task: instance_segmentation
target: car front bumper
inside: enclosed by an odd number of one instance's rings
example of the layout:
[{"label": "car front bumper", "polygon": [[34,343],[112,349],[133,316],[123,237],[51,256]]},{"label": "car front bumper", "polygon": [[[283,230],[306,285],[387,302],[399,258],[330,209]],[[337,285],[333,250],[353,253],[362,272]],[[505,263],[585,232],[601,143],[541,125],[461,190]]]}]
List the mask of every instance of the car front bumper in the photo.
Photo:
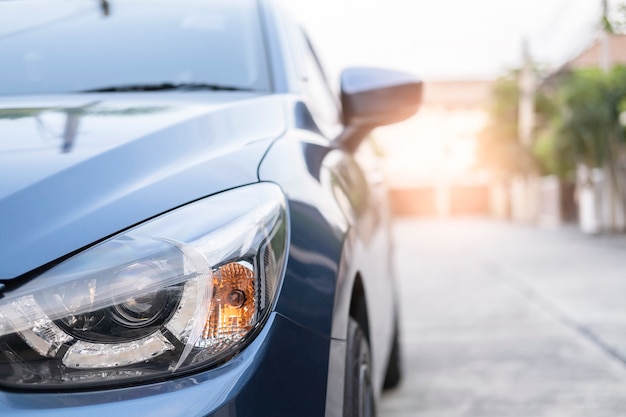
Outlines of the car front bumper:
[{"label": "car front bumper", "polygon": [[330,340],[325,336],[301,326],[278,313],[272,313],[259,334],[244,350],[223,365],[194,375],[152,384],[99,391],[51,393],[19,392],[0,391],[0,415],[15,417],[83,417],[87,416],[164,417],[198,417],[213,416],[217,417],[252,416],[324,416],[327,389]]}]

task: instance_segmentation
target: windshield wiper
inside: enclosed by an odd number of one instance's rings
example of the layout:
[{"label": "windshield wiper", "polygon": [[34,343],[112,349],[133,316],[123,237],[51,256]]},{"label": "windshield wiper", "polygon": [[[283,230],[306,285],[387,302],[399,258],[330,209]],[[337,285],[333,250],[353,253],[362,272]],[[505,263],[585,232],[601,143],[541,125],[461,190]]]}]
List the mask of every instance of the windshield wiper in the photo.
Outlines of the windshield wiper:
[{"label": "windshield wiper", "polygon": [[204,83],[177,83],[163,82],[165,83],[141,84],[134,84],[111,86],[78,91],[81,93],[115,92],[138,92],[161,91],[173,90],[190,91],[204,90],[215,91],[255,91],[252,89],[232,86]]}]

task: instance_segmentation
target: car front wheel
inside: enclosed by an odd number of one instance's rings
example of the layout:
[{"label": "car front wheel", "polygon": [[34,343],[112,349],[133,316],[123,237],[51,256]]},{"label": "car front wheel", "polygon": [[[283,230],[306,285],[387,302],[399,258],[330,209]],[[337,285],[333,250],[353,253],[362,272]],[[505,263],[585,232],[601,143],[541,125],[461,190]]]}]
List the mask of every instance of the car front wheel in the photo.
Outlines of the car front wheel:
[{"label": "car front wheel", "polygon": [[371,377],[371,362],[369,345],[359,325],[354,319],[350,318],[348,328],[346,355],[346,369],[344,395],[344,417],[374,417],[376,414],[376,407]]}]

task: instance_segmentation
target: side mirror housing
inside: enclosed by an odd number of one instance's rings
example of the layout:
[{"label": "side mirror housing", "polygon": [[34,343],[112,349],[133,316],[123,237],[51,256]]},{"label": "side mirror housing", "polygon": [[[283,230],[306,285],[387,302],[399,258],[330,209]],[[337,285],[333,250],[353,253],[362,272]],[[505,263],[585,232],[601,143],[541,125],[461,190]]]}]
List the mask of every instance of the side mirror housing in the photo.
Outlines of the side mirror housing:
[{"label": "side mirror housing", "polygon": [[403,72],[374,68],[355,67],[345,69],[341,75],[341,99],[343,114],[344,131],[335,141],[340,147],[349,152],[355,152],[365,137],[376,127],[400,122],[414,115],[418,110],[422,100],[422,82],[414,76]]},{"label": "side mirror housing", "polygon": [[341,99],[343,111],[343,121],[345,126],[360,129],[372,129],[378,126],[391,124],[405,120],[416,113],[422,101],[422,82],[413,75],[401,72],[383,69],[373,68],[354,67],[345,69],[341,75]]}]

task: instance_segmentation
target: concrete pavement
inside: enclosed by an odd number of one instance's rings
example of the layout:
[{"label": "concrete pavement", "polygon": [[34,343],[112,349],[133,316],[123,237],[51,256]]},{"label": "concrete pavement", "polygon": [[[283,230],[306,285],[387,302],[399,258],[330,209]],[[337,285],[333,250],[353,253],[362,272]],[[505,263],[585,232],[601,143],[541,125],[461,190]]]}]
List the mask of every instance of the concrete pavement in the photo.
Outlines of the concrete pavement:
[{"label": "concrete pavement", "polygon": [[466,219],[445,221],[401,219],[395,223],[398,283],[400,288],[405,377],[399,389],[383,394],[379,415],[383,417],[607,417],[626,416],[626,236],[592,237],[581,235],[576,229],[544,230],[480,219]]}]

